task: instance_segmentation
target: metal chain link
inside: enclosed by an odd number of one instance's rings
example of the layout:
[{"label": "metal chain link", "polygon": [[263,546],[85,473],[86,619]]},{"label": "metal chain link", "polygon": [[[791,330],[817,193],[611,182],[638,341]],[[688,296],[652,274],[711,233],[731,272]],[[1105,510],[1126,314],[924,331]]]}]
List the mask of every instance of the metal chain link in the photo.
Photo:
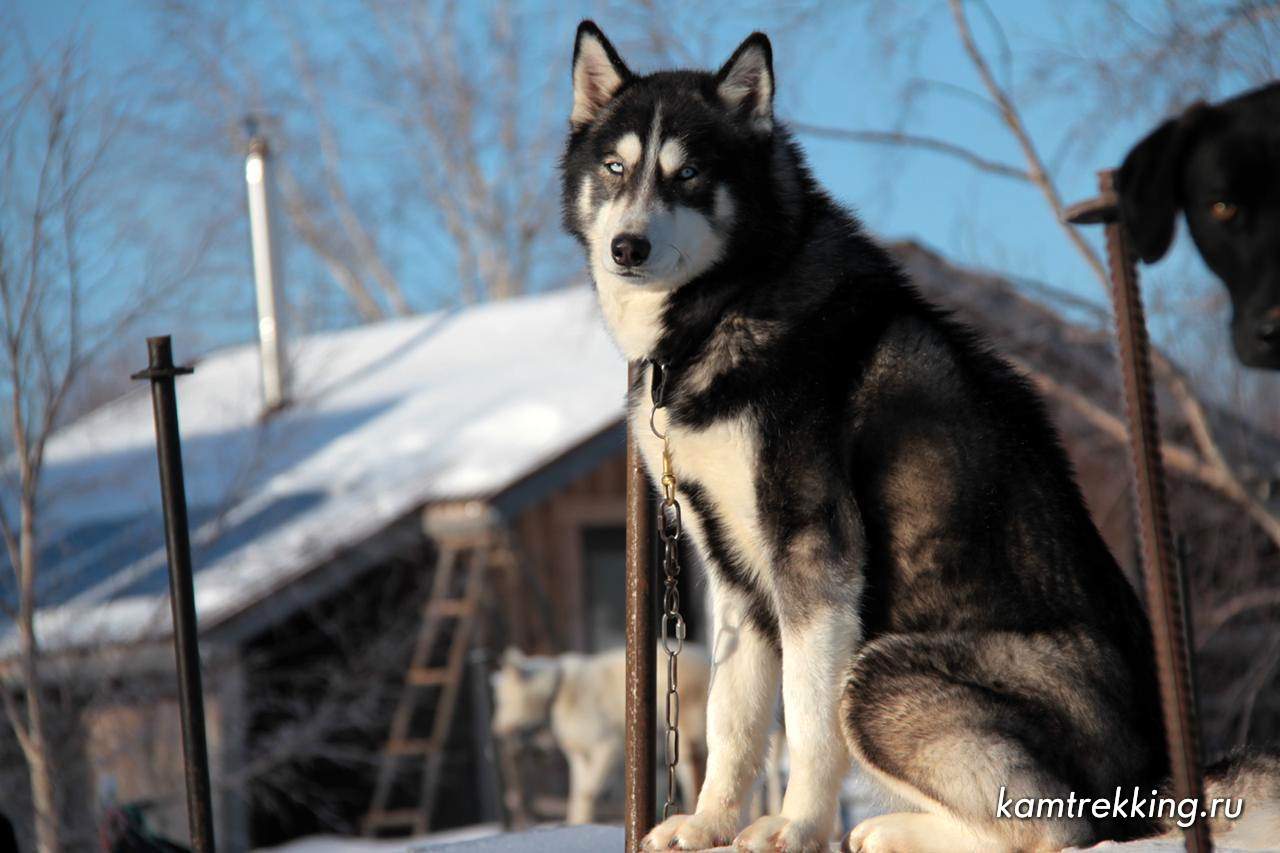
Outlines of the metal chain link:
[{"label": "metal chain link", "polygon": [[678,584],[681,568],[679,558],[679,543],[682,533],[681,507],[676,497],[676,479],[673,469],[668,435],[656,427],[657,410],[664,407],[667,373],[667,367],[653,362],[652,397],[653,406],[650,417],[651,431],[663,442],[661,487],[662,493],[659,503],[658,530],[663,546],[664,593],[661,632],[662,647],[667,657],[667,687],[665,705],[665,721],[666,725],[665,754],[667,769],[667,793],[663,808],[663,819],[668,818],[676,804],[676,772],[679,761],[679,729],[680,701],[678,685],[678,660],[686,635],[686,626],[681,614]]}]

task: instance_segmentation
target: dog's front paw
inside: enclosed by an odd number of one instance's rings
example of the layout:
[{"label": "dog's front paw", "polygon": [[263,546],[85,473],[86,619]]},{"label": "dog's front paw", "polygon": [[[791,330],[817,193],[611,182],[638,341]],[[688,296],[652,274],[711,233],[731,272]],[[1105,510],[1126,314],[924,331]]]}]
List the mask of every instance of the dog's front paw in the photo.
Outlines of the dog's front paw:
[{"label": "dog's front paw", "polygon": [[732,813],[699,812],[692,815],[673,815],[653,829],[643,840],[642,848],[647,851],[655,851],[671,849],[690,850],[703,850],[727,845],[736,828],[736,819]]},{"label": "dog's front paw", "polygon": [[765,816],[756,820],[735,839],[733,845],[736,850],[751,853],[815,853],[826,850],[829,825],[820,827],[796,821],[780,816]]}]

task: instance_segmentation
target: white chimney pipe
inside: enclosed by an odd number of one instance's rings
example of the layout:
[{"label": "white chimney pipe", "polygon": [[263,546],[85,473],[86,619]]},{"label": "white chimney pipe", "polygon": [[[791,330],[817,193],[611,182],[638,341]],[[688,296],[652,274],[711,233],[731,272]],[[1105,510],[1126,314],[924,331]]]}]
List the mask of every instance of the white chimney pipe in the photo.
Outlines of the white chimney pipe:
[{"label": "white chimney pipe", "polygon": [[265,139],[255,136],[250,143],[245,165],[258,317],[258,333],[260,346],[261,380],[264,410],[270,412],[285,406],[289,400],[288,367],[285,351],[284,329],[280,313],[281,306],[279,265],[270,222],[269,200],[270,194],[268,169],[269,153]]}]

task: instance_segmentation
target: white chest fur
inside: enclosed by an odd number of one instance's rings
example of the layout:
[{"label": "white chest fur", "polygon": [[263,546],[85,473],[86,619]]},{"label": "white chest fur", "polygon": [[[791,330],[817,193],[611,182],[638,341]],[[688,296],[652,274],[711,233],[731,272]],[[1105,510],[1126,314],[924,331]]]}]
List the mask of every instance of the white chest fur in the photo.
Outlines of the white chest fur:
[{"label": "white chest fur", "polygon": [[635,360],[652,351],[661,333],[661,321],[671,292],[667,289],[652,287],[636,287],[601,268],[594,271],[600,305],[607,324],[615,339],[628,359]]},{"label": "white chest fur", "polygon": [[[673,468],[678,482],[695,482],[702,487],[709,510],[714,514],[725,544],[745,567],[762,581],[767,579],[770,550],[760,521],[756,483],[759,466],[759,436],[753,419],[743,416],[718,421],[703,429],[668,427],[666,410],[658,410],[656,421],[659,430],[669,430]],[[647,467],[655,481],[660,477],[662,443],[649,428],[648,396],[646,392],[643,405],[631,414],[635,434],[640,435],[640,448]],[[700,517],[685,493],[678,488],[683,520],[695,545],[706,554],[705,520]]]}]

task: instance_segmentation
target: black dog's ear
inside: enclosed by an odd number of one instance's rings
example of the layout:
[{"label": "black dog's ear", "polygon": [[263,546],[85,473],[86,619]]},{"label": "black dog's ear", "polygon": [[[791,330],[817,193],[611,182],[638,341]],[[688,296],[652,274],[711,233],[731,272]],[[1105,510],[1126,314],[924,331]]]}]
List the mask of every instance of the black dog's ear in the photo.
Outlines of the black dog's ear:
[{"label": "black dog's ear", "polygon": [[773,123],[773,108],[774,82],[771,47],[768,37],[759,31],[745,39],[716,75],[717,93],[724,104],[731,110],[746,110],[752,127],[763,132],[771,131]]},{"label": "black dog's ear", "polygon": [[590,123],[611,100],[620,88],[633,76],[611,44],[593,21],[584,20],[579,26],[576,34],[572,70],[574,100],[570,122],[575,129]]},{"label": "black dog's ear", "polygon": [[1187,152],[1207,110],[1205,104],[1195,104],[1178,117],[1166,121],[1134,147],[1126,157],[1119,171],[1116,183],[1121,217],[1136,246],[1139,255],[1145,263],[1154,263],[1166,253],[1173,239],[1176,214],[1181,205],[1180,183]]}]

